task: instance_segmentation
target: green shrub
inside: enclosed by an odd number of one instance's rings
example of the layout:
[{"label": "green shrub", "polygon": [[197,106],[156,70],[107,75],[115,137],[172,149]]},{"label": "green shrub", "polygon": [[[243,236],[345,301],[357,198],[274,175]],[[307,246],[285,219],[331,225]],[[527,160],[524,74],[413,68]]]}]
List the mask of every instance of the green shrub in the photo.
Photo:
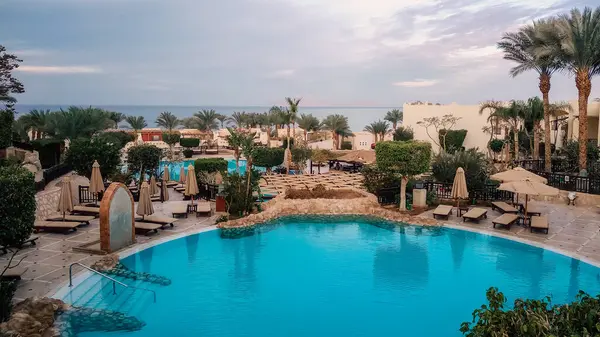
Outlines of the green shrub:
[{"label": "green shrub", "polygon": [[3,280],[0,283],[0,322],[4,322],[9,319],[12,311],[13,305],[12,300],[17,289],[17,281]]},{"label": "green shrub", "polygon": [[96,134],[94,137],[94,141],[98,142],[102,142],[116,144],[120,149],[124,148],[127,143],[135,141],[135,135],[129,132],[123,131],[106,131]]},{"label": "green shrub", "polygon": [[251,180],[250,184],[251,188],[247,195],[247,179],[245,175],[241,175],[236,172],[224,176],[223,185],[223,191],[227,208],[227,212],[231,215],[236,216],[241,216],[252,211],[254,206],[254,201],[253,192],[257,191],[260,178],[259,172],[255,170],[251,170]]},{"label": "green shrub", "polygon": [[[568,165],[565,165],[570,172],[578,172],[578,164],[579,146],[578,141],[574,140],[569,140],[561,149],[561,154],[565,156],[565,159]],[[593,166],[589,164],[594,163],[599,160],[600,156],[600,150],[597,145],[592,142],[588,142],[587,147],[587,160],[588,166]]]},{"label": "green shrub", "polygon": [[11,145],[12,137],[12,125],[14,121],[14,111],[10,108],[6,108],[4,109],[0,109],[0,149],[5,149]]},{"label": "green shrub", "polygon": [[309,148],[303,147],[296,147],[292,149],[291,148],[292,160],[292,161],[302,168],[303,168],[306,163],[307,160],[311,158],[312,152],[313,151]]},{"label": "green shrub", "polygon": [[39,157],[42,168],[48,168],[60,164],[61,150],[64,146],[64,141],[56,139],[48,138],[43,138],[31,141],[32,147],[39,153]]},{"label": "green shrub", "polygon": [[[287,138],[288,137],[284,136],[281,148],[287,148]],[[294,138],[290,137],[290,148],[291,150],[294,146]]]},{"label": "green shrub", "polygon": [[340,148],[342,150],[352,150],[352,143],[349,141],[343,141]]},{"label": "green shrub", "polygon": [[505,143],[503,140],[497,139],[493,139],[489,141],[488,145],[491,150],[495,153],[499,153],[501,152],[503,148]]},{"label": "green shrub", "polygon": [[375,165],[365,165],[362,169],[362,173],[364,177],[363,185],[368,192],[372,193],[376,193],[380,189],[386,187],[400,187],[400,177],[396,174],[389,170],[384,170],[380,169]]},{"label": "green shrub", "polygon": [[[451,153],[462,150],[463,148],[463,144],[467,134],[467,130],[463,129],[459,130],[449,130],[441,129],[438,134],[439,140],[443,148],[445,144],[445,146],[446,152]],[[445,143],[444,142],[444,134],[445,136]]]},{"label": "green shrub", "polygon": [[211,173],[219,171],[222,172],[226,172],[228,163],[225,159],[221,158],[200,158],[195,161],[194,165],[196,172],[204,172]]},{"label": "green shrub", "polygon": [[181,138],[180,137],[179,142],[182,147],[187,147],[189,148],[194,147],[198,147],[200,143],[200,139],[196,138]]},{"label": "green shrub", "polygon": [[76,173],[83,176],[90,177],[94,160],[98,161],[102,175],[106,177],[110,176],[117,172],[121,163],[120,156],[120,150],[117,145],[94,141],[87,139],[79,139],[71,142],[70,146],[66,153],[65,163],[71,166]]},{"label": "green shrub", "polygon": [[0,167],[0,246],[12,247],[21,245],[32,234],[35,217],[36,204],[35,195],[35,184],[33,174],[26,169],[18,167]]},{"label": "green shrub", "polygon": [[408,175],[416,175],[426,172],[429,168],[431,157],[431,146],[429,142],[410,141],[404,142],[386,141],[384,142],[378,142],[376,146],[376,162],[378,167],[382,170]]},{"label": "green shrub", "polygon": [[412,128],[410,127],[399,126],[394,132],[393,136],[393,140],[396,141],[406,141],[413,140],[414,138],[414,133]]},{"label": "green shrub", "polygon": [[174,145],[179,142],[180,142],[181,138],[181,136],[179,132],[175,132],[171,133],[167,132],[163,132],[162,136],[162,140],[167,144],[170,145]]},{"label": "green shrub", "polygon": [[141,145],[134,146],[128,149],[127,155],[127,159],[128,167],[131,172],[138,172],[143,169],[145,173],[150,174],[155,173],[159,166],[161,158],[163,157],[163,153],[161,149],[153,145],[145,144]]},{"label": "green shrub", "polygon": [[585,293],[580,291],[574,302],[560,305],[552,305],[550,296],[540,300],[522,299],[515,299],[513,308],[507,309],[503,308],[506,302],[505,295],[496,288],[489,288],[486,293],[488,304],[482,306],[474,311],[472,317],[472,322],[465,322],[461,324],[460,330],[466,337],[511,336],[531,337],[544,336],[570,336],[574,337],[593,336],[600,336],[600,325],[597,320],[600,312],[600,296],[592,297]]},{"label": "green shrub", "polygon": [[262,167],[270,168],[281,165],[283,163],[284,157],[285,149],[281,148],[256,147],[253,151],[252,157],[254,165]]},{"label": "green shrub", "polygon": [[480,152],[475,148],[474,148],[452,154],[442,152],[435,157],[432,163],[432,174],[435,180],[439,182],[449,183],[453,183],[456,171],[460,167],[464,168],[467,185],[470,189],[479,189],[484,187],[488,179],[488,161],[485,154]]},{"label": "green shrub", "polygon": [[189,148],[185,148],[182,152],[185,158],[191,158],[193,156],[194,152],[193,150]]}]

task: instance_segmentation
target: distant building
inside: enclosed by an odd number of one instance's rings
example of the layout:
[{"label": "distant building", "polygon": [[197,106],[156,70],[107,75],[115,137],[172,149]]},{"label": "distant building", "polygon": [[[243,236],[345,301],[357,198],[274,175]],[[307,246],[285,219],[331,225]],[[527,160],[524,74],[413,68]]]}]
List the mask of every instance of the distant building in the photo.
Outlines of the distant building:
[{"label": "distant building", "polygon": [[163,130],[159,128],[145,128],[139,131],[141,135],[142,139],[144,142],[153,141],[162,141],[162,136]]}]

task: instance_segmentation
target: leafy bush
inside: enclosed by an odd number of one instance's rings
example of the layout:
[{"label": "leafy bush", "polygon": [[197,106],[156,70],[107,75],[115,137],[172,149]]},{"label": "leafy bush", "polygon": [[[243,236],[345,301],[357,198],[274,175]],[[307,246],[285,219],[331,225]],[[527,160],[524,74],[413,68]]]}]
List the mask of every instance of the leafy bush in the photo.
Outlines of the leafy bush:
[{"label": "leafy bush", "polygon": [[132,133],[124,131],[107,131],[96,134],[94,137],[94,141],[108,143],[117,144],[121,150],[127,143],[135,141],[135,135]]},{"label": "leafy bush", "polygon": [[194,147],[198,147],[200,143],[200,139],[196,138],[181,138],[180,137],[179,142],[182,147],[187,147],[189,148]]},{"label": "leafy bush", "polygon": [[442,152],[435,157],[432,163],[432,173],[435,180],[439,182],[449,183],[453,183],[456,171],[460,167],[464,168],[466,181],[469,189],[478,189],[484,187],[488,178],[488,161],[485,154],[481,152],[476,148],[472,148],[465,151],[462,151],[451,154]]},{"label": "leafy bush", "polygon": [[226,172],[228,163],[225,159],[221,158],[200,158],[195,161],[194,166],[196,172],[204,172],[211,173],[219,171],[222,172]]},{"label": "leafy bush", "polygon": [[223,176],[223,193],[225,196],[225,200],[227,207],[227,212],[231,215],[238,216],[242,216],[243,214],[252,212],[254,204],[253,192],[257,191],[260,178],[260,172],[251,169],[250,190],[247,194],[247,179],[245,175],[241,175],[236,172]]},{"label": "leafy bush", "polygon": [[107,176],[110,181],[115,182],[120,182],[126,184],[124,185],[129,185],[133,179],[133,174],[130,172],[123,172],[119,170],[120,171],[118,171],[111,175]]},{"label": "leafy bush", "polygon": [[16,291],[17,287],[17,281],[2,280],[0,283],[0,322],[4,322],[9,319],[12,311],[13,305],[12,300]]},{"label": "leafy bush", "polygon": [[466,337],[511,336],[533,337],[542,336],[600,336],[600,324],[598,324],[598,316],[600,312],[600,296],[592,297],[585,293],[580,291],[573,303],[559,305],[552,305],[550,296],[541,300],[521,299],[515,299],[513,309],[506,310],[504,306],[506,299],[503,293],[496,288],[489,288],[486,293],[488,304],[474,311],[472,322],[465,322],[461,324],[460,330]]},{"label": "leafy bush", "polygon": [[189,148],[185,148],[182,152],[185,158],[191,158],[193,156],[194,152],[193,150]]},{"label": "leafy bush", "polygon": [[12,137],[12,125],[14,121],[14,111],[10,108],[6,108],[4,109],[0,109],[0,149],[5,149],[11,145]]},{"label": "leafy bush", "polygon": [[26,169],[18,167],[0,167],[0,213],[1,217],[0,226],[0,246],[10,247],[19,246],[32,234],[35,217],[36,204],[35,195],[35,185],[34,176]]},{"label": "leafy bush", "polygon": [[[284,136],[281,148],[287,148],[287,138],[288,137]],[[294,146],[295,142],[294,138],[290,137],[290,148],[291,150]]]},{"label": "leafy bush", "polygon": [[376,148],[376,161],[377,165],[380,169],[407,175],[416,175],[426,172],[429,168],[431,157],[431,146],[429,142],[410,141],[404,142],[387,141],[377,143]]},{"label": "leafy bush", "polygon": [[[544,157],[545,151],[545,144],[544,142],[540,142],[539,145],[539,154],[541,159],[545,158]],[[555,144],[551,144],[551,154],[553,154],[556,152],[556,148]]]},{"label": "leafy bush", "polygon": [[291,150],[292,157],[292,161],[297,164],[297,165],[302,167],[305,165],[307,160],[311,158],[312,152],[313,151],[309,148],[303,147],[296,147]]},{"label": "leafy bush", "polygon": [[375,165],[365,165],[362,169],[362,173],[364,177],[363,185],[367,191],[374,194],[380,189],[386,187],[400,187],[400,177],[389,170],[384,170],[380,169]]},{"label": "leafy bush", "polygon": [[120,148],[116,145],[103,142],[98,142],[87,139],[78,139],[71,142],[70,146],[66,154],[65,163],[73,168],[75,172],[82,176],[91,177],[91,171],[94,160],[98,160],[101,172],[104,177],[110,176],[117,172],[118,168],[121,163],[120,156]]},{"label": "leafy bush", "polygon": [[408,127],[400,126],[394,131],[393,138],[394,141],[406,141],[413,140],[414,138],[414,132],[412,128]]},{"label": "leafy bush", "polygon": [[161,158],[163,157],[163,153],[161,149],[153,145],[147,144],[133,146],[128,149],[127,155],[127,159],[128,167],[131,172],[140,172],[143,168],[144,173],[151,174],[155,173],[159,166]]},{"label": "leafy bush", "polygon": [[[463,144],[467,134],[467,130],[463,129],[459,130],[449,130],[441,129],[438,134],[440,145],[441,143],[443,148],[445,143],[445,145],[446,152],[451,153],[462,150],[463,148]],[[444,141],[444,134],[445,136],[445,142]]]},{"label": "leafy bush", "polygon": [[179,132],[175,132],[171,133],[167,132],[163,132],[162,136],[162,140],[167,144],[169,145],[173,145],[179,142],[180,142],[181,136]]},{"label": "leafy bush", "polygon": [[349,141],[343,141],[340,148],[342,150],[352,150],[352,143]]},{"label": "leafy bush", "polygon": [[[566,161],[568,165],[566,165],[569,169],[570,172],[578,172],[578,161],[579,147],[578,141],[574,140],[569,140],[561,149],[561,154],[565,156]],[[589,167],[594,166],[590,164],[597,162],[600,158],[600,150],[597,145],[592,142],[588,142],[587,147],[587,162]]]},{"label": "leafy bush", "polygon": [[56,139],[48,138],[43,138],[31,141],[32,147],[39,153],[39,157],[42,168],[48,168],[60,164],[61,150],[64,146],[64,141]]},{"label": "leafy bush", "polygon": [[495,153],[500,153],[502,150],[504,146],[504,141],[499,139],[493,139],[489,141],[488,145],[491,150]]},{"label": "leafy bush", "polygon": [[281,148],[256,147],[253,151],[252,158],[253,156],[253,164],[257,166],[270,168],[281,165],[283,162],[285,149]]}]

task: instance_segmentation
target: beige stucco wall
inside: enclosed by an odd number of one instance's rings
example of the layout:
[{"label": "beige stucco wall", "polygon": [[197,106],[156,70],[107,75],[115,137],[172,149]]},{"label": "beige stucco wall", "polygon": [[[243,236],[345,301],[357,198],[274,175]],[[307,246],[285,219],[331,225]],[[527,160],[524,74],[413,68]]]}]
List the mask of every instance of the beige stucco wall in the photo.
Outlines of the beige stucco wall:
[{"label": "beige stucco wall", "polygon": [[[600,102],[596,102],[590,101],[588,104],[588,139],[598,139],[598,145],[600,145],[600,130],[598,121],[600,113]],[[577,117],[579,114],[578,108],[579,106],[577,100],[569,101],[573,109],[573,110],[569,117],[568,139],[577,139],[579,132],[579,121]]]}]

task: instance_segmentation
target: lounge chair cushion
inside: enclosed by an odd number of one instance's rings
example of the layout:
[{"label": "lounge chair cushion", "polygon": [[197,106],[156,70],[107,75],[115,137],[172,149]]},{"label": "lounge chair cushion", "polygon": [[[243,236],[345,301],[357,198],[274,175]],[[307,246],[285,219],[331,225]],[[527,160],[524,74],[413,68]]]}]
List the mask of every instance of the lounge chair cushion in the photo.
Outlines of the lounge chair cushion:
[{"label": "lounge chair cushion", "polygon": [[532,216],[531,219],[531,226],[532,228],[541,229],[548,229],[549,227],[548,218],[545,216]]},{"label": "lounge chair cushion", "polygon": [[20,280],[22,276],[27,270],[27,268],[23,267],[15,267],[13,268],[7,269],[3,275],[2,274],[2,279],[9,280]]},{"label": "lounge chair cushion", "polygon": [[452,209],[452,206],[446,205],[439,205],[433,212],[434,215],[447,216],[451,213]]},{"label": "lounge chair cushion", "polygon": [[[64,216],[64,221],[77,222],[85,222],[90,223],[88,222],[95,219],[95,217],[93,216],[81,215],[68,215],[68,214]],[[47,218],[46,221],[63,221],[63,216],[61,215],[58,215]]]},{"label": "lounge chair cushion", "polygon": [[71,230],[76,231],[78,226],[83,225],[83,223],[76,222],[62,221],[42,221],[34,223],[34,229],[37,231],[41,230],[48,231],[54,231],[67,232]]},{"label": "lounge chair cushion", "polygon": [[206,202],[200,202],[197,204],[197,208],[196,212],[198,213],[202,213],[211,212],[211,207],[210,203]]},{"label": "lounge chair cushion", "polygon": [[463,218],[474,219],[478,219],[486,215],[487,211],[486,209],[480,208],[475,207],[468,211],[467,213],[463,214]]},{"label": "lounge chair cushion", "polygon": [[83,206],[77,205],[79,206],[74,206],[73,211],[75,213],[84,213],[99,214],[100,212],[100,208],[98,207],[93,207]]},{"label": "lounge chair cushion", "polygon": [[136,232],[145,234],[151,231],[158,232],[158,229],[162,228],[161,224],[145,222],[137,222],[137,220],[134,224]]},{"label": "lounge chair cushion", "polygon": [[510,205],[505,202],[492,202],[493,208],[497,208],[498,209],[503,213],[518,213],[518,209]]},{"label": "lounge chair cushion", "polygon": [[519,218],[517,214],[514,214],[506,213],[496,218],[492,221],[494,225],[499,224],[497,225],[509,226]]},{"label": "lounge chair cushion", "polygon": [[153,223],[165,225],[170,224],[171,224],[179,219],[168,217],[160,215],[148,215],[143,217],[143,221],[141,218],[137,219],[136,220],[136,221],[149,223]]}]

